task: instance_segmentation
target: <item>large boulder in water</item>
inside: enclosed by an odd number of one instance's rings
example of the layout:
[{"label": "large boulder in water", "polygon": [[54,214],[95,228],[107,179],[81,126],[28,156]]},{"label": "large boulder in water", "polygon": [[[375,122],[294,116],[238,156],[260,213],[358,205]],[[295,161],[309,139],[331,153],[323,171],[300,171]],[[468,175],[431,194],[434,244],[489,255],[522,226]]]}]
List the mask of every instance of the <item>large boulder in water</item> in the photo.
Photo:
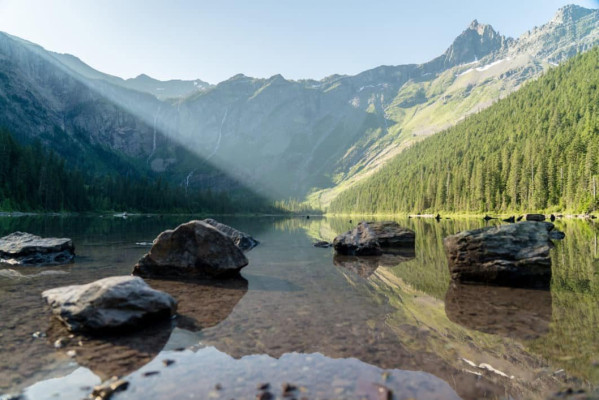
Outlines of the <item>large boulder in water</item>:
[{"label": "large boulder in water", "polygon": [[233,241],[214,227],[203,221],[190,221],[174,229],[163,232],[155,239],[152,247],[148,253],[142,257],[134,268],[133,275],[152,278],[194,279],[215,278],[223,278],[237,276],[240,270],[248,264],[248,260],[240,249],[235,245]]},{"label": "large boulder in water", "polygon": [[391,221],[383,222],[366,222],[362,221],[354,229],[336,237],[333,242],[333,247],[338,254],[347,255],[363,256],[368,255],[379,255],[386,251],[391,251],[396,248],[414,247],[415,243],[415,235],[414,231],[400,226],[395,222]]},{"label": "large boulder in water", "polygon": [[7,236],[0,238],[0,262],[15,265],[49,265],[64,264],[73,260],[74,256],[74,246],[72,240],[67,238],[43,238],[29,233],[21,232],[15,232]]},{"label": "large boulder in water", "polygon": [[100,330],[110,330],[142,327],[141,323],[150,320],[167,319],[176,311],[176,300],[168,294],[153,289],[139,277],[123,276],[117,276],[102,279],[85,285],[76,285],[61,287],[44,291],[41,295],[51,307],[53,312],[67,327],[70,331],[79,332],[92,332]]},{"label": "large boulder in water", "polygon": [[548,286],[551,276],[551,265],[550,250],[552,246],[551,238],[558,237],[553,233],[554,225],[548,222],[526,222],[497,226],[461,232],[445,238],[443,242],[449,263],[449,267],[452,279],[464,282],[480,282],[514,286]]},{"label": "large boulder in water", "polygon": [[259,243],[258,241],[249,235],[234,228],[230,226],[221,223],[213,219],[205,219],[202,221],[214,227],[226,236],[230,238],[235,244],[238,247],[243,251],[248,251],[256,247]]}]

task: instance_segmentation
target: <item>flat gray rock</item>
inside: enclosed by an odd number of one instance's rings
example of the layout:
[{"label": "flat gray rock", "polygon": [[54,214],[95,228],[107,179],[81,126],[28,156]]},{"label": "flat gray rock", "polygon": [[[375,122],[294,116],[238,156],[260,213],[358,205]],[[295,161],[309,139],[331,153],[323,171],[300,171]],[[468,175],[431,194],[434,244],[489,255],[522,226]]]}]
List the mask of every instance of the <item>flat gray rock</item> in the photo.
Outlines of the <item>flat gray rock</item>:
[{"label": "flat gray rock", "polygon": [[140,277],[124,276],[117,276],[102,279],[88,284],[61,287],[44,291],[42,296],[50,306],[54,314],[73,332],[90,332],[107,330],[139,328],[147,321],[161,319],[168,319],[176,310],[176,300],[168,294],[152,289]]},{"label": "flat gray rock", "polygon": [[248,264],[247,258],[231,239],[214,227],[204,221],[190,221],[174,229],[163,232],[155,239],[152,247],[148,253],[142,257],[134,268],[133,274],[144,277],[184,279],[224,278],[238,276],[239,271]]},{"label": "flat gray rock", "polygon": [[547,286],[551,277],[551,265],[550,250],[553,244],[550,239],[561,236],[555,231],[553,223],[525,221],[517,223],[466,231],[447,237],[443,241],[449,263],[449,267],[452,279],[459,281],[491,283],[513,286]]},{"label": "flat gray rock", "polygon": [[13,265],[52,265],[68,263],[74,259],[74,247],[71,239],[67,238],[43,238],[29,233],[21,232],[15,232],[0,239],[0,262]]},{"label": "flat gray rock", "polygon": [[362,221],[354,229],[336,237],[333,242],[333,247],[338,254],[355,256],[376,255],[381,255],[384,251],[396,248],[409,247],[414,247],[415,243],[415,235],[414,231],[400,226],[395,222],[391,221],[381,222],[366,222]]},{"label": "flat gray rock", "polygon": [[214,227],[226,236],[230,238],[235,244],[238,247],[243,251],[248,251],[252,249],[258,245],[260,241],[258,241],[249,235],[234,228],[230,226],[221,223],[213,219],[205,219],[202,221]]}]

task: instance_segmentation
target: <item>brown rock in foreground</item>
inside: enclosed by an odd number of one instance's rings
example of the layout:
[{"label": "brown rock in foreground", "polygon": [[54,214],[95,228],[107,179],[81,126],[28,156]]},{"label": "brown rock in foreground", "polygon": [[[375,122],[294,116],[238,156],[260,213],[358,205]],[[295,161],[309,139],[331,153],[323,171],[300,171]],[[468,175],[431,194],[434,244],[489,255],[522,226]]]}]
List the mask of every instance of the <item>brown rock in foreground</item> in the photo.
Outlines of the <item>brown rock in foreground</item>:
[{"label": "brown rock in foreground", "polygon": [[248,264],[247,258],[231,239],[227,237],[217,229],[203,221],[190,221],[174,229],[163,232],[156,238],[150,251],[139,260],[132,273],[139,276],[153,278],[190,279],[221,278],[237,276],[239,271]]},{"label": "brown rock in foreground", "polygon": [[464,282],[479,282],[513,286],[547,286],[551,278],[551,261],[549,252],[552,245],[551,238],[557,236],[552,233],[554,225],[547,222],[528,222],[496,226],[461,232],[455,235],[446,237],[443,242],[449,263],[449,267],[452,279]]},{"label": "brown rock in foreground", "polygon": [[351,231],[347,232],[336,237],[333,242],[333,247],[338,254],[359,256],[370,255],[379,255],[383,253],[383,250],[406,247],[414,247],[415,243],[415,235],[414,231],[400,226],[395,222],[391,221],[383,222],[363,222],[359,223],[357,227]]}]

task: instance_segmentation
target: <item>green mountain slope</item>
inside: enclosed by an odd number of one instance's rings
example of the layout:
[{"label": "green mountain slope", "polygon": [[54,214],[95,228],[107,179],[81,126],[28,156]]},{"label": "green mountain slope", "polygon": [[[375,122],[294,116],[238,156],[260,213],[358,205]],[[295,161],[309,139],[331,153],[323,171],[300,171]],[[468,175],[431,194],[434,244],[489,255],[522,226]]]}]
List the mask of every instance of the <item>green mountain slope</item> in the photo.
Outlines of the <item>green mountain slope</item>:
[{"label": "green mountain slope", "polygon": [[587,211],[595,210],[598,204],[597,187],[599,178],[599,47],[549,71],[546,75],[484,111],[470,117],[460,124],[415,145],[403,152],[370,178],[339,195],[331,204],[328,212],[387,213],[438,211],[459,211],[554,210]]},{"label": "green mountain slope", "polygon": [[[420,76],[413,74],[408,81],[393,92],[382,93],[381,88],[372,94],[382,100],[380,109],[371,111],[385,114],[387,129],[381,128],[376,134],[365,136],[344,157],[353,160],[350,168],[338,168],[334,187],[314,193],[310,198],[312,204],[326,207],[338,194],[371,175],[395,156],[414,143],[454,125],[468,116],[488,107],[500,99],[519,89],[523,83],[539,77],[546,71],[573,56],[599,43],[599,10],[593,10],[571,5],[559,10],[551,21],[525,33],[516,39],[506,38],[498,34],[489,26],[474,21],[454,42],[442,57],[420,66],[423,72]],[[453,64],[448,64],[446,60],[454,60]]]}]

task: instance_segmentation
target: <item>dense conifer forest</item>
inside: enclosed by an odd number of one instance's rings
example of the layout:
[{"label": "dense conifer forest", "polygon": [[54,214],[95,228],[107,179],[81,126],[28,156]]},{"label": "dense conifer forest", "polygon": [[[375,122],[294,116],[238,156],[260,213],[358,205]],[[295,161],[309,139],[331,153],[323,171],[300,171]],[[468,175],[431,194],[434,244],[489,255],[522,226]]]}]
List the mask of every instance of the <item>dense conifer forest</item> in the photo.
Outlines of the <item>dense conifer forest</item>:
[{"label": "dense conifer forest", "polygon": [[599,49],[595,48],[587,53],[577,56],[563,65],[551,70],[538,80],[527,84],[516,93],[445,131],[412,146],[367,180],[347,190],[333,201],[328,211],[335,213],[391,213],[414,212],[491,212],[535,210],[580,212],[592,212],[598,207],[599,163]]},{"label": "dense conifer forest", "polygon": [[147,212],[204,212],[217,213],[270,212],[273,208],[265,200],[247,190],[242,189],[232,193],[192,190],[187,191],[182,187],[170,185],[159,178],[134,178],[118,175],[96,175],[69,168],[63,159],[54,153],[43,148],[39,142],[27,146],[17,143],[11,133],[5,130],[0,130],[0,211],[122,211]]}]

